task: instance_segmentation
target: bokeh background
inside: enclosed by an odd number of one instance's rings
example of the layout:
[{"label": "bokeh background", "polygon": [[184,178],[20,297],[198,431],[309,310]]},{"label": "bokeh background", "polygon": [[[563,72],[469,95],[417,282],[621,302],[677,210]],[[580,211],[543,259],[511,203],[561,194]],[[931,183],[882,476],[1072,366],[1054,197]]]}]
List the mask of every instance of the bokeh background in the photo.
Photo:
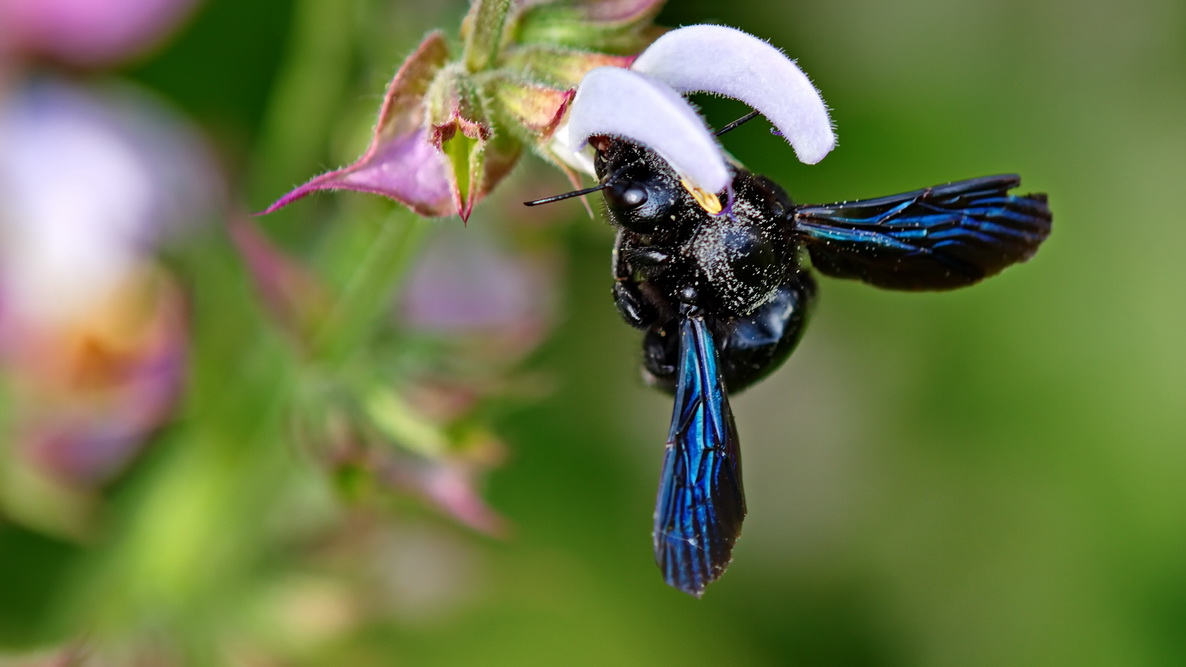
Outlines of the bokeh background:
[{"label": "bokeh background", "polygon": [[[132,86],[191,125],[212,154],[226,200],[167,245],[161,256],[186,298],[189,367],[179,408],[147,436],[134,462],[87,494],[85,511],[51,505],[63,496],[22,485],[15,436],[10,436],[0,514],[0,656],[0,665],[53,664],[67,656],[87,664],[386,665],[562,664],[1043,665],[1179,665],[1186,661],[1186,231],[1180,199],[1186,183],[1186,4],[1170,1],[896,2],[670,2],[657,22],[665,26],[719,21],[767,38],[799,61],[832,107],[840,147],[818,166],[804,166],[758,121],[727,135],[726,146],[751,168],[779,180],[798,201],[822,202],[882,195],[967,177],[1018,171],[1027,190],[1049,192],[1055,231],[1034,260],[973,288],[943,294],[901,294],[825,279],[814,319],[797,353],[777,375],[733,401],[743,445],[750,514],[730,571],[698,601],[665,587],[652,561],[649,528],[670,400],[641,386],[637,370],[638,334],[621,324],[608,296],[611,230],[572,202],[526,212],[518,202],[569,189],[561,175],[531,157],[468,220],[401,221],[430,244],[399,260],[410,265],[436,242],[456,249],[511,235],[546,247],[548,269],[517,285],[548,300],[548,333],[507,378],[515,387],[483,405],[481,418],[500,443],[477,484],[497,519],[472,506],[468,522],[408,497],[354,493],[305,446],[291,412],[303,355],[268,317],[227,228],[238,211],[259,210],[297,183],[358,155],[390,74],[429,28],[456,32],[465,2],[407,3],[396,0],[205,0],[147,50],[101,67],[37,58],[0,68],[12,91],[31,73],[82,86]],[[271,242],[343,284],[395,206],[352,193],[321,196],[253,221]],[[718,126],[741,113],[734,102],[703,100],[705,113]],[[4,425],[19,432],[25,407],[5,389]],[[438,356],[429,332],[407,340]]]}]

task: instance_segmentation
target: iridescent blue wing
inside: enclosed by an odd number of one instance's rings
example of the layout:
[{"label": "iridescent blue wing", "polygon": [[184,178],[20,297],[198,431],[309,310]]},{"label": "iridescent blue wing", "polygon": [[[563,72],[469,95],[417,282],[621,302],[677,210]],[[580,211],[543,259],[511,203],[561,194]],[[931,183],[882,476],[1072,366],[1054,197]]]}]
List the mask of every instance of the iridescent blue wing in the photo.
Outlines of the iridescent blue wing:
[{"label": "iridescent blue wing", "polygon": [[667,441],[655,515],[654,540],[656,559],[668,584],[698,598],[707,585],[718,578],[727,567],[746,512],[741,475],[737,432],[719,369],[712,335],[702,318],[681,315],[678,377],[672,421]]},{"label": "iridescent blue wing", "polygon": [[1028,259],[1051,231],[1052,217],[1044,194],[1010,195],[1006,192],[1021,183],[1017,175],[1002,175],[955,182],[912,192],[875,199],[797,207],[792,214],[795,229],[810,254],[813,266],[826,275],[843,278],[855,278],[879,287],[907,290],[940,290],[966,286],[997,273],[1012,264]]}]

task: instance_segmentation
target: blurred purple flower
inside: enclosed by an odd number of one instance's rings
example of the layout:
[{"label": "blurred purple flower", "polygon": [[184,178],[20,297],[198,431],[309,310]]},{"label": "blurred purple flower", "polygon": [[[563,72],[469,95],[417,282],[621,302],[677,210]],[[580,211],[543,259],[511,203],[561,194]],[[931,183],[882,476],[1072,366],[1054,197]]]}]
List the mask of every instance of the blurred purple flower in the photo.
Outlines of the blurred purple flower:
[{"label": "blurred purple flower", "polygon": [[94,67],[121,61],[144,51],[160,42],[191,12],[197,0],[0,0],[0,57],[6,50],[44,56],[76,66]]},{"label": "blurred purple flower", "polygon": [[486,350],[497,349],[498,353],[490,355],[510,364],[535,347],[547,333],[553,323],[558,269],[558,260],[541,248],[530,252],[510,247],[488,232],[437,235],[420,257],[407,282],[400,301],[400,321],[410,328],[435,334],[480,340]]},{"label": "blurred purple flower", "polygon": [[187,343],[185,302],[175,286],[162,274],[131,277],[128,289],[80,316],[66,328],[31,327],[19,330],[22,323],[2,320],[7,335],[0,345],[0,360],[9,372],[21,412],[18,416],[18,442],[28,458],[56,479],[86,488],[99,484],[120,471],[135,454],[143,437],[162,423],[176,402],[184,376]]},{"label": "blurred purple flower", "polygon": [[157,103],[129,89],[83,90],[40,79],[0,100],[0,371],[5,371],[19,411],[14,418],[27,454],[58,478],[88,484],[98,483],[118,471],[133,454],[146,434],[167,418],[182,384],[186,341],[184,300],[173,282],[153,261],[153,249],[167,234],[212,213],[220,195],[212,165],[196,135]]}]

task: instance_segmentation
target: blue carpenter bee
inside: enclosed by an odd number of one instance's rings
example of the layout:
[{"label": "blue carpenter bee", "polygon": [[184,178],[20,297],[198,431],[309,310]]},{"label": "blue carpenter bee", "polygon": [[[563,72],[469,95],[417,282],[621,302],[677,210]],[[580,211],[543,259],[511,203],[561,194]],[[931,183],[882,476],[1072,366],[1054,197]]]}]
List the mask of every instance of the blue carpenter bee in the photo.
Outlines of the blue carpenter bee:
[{"label": "blue carpenter bee", "polygon": [[668,584],[697,597],[726,570],[746,513],[737,431],[727,398],[768,375],[785,361],[800,340],[817,294],[816,283],[803,259],[825,276],[857,279],[881,288],[904,290],[945,290],[971,285],[1033,255],[1050,232],[1052,219],[1044,194],[1009,195],[1021,180],[1012,174],[960,181],[882,198],[822,205],[797,205],[776,183],[736,166],[724,210],[716,215],[702,194],[685,186],[669,164],[648,148],[625,139],[593,136],[598,186],[527,203],[535,205],[602,191],[609,222],[618,230],[613,253],[613,297],[625,322],[644,331],[642,367],[647,382],[675,396],[654,519],[654,554]]}]

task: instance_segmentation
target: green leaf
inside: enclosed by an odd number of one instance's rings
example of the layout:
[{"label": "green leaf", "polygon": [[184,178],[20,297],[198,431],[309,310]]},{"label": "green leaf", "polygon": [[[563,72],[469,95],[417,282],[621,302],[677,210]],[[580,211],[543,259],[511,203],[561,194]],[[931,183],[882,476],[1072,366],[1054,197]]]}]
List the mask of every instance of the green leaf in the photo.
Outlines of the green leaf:
[{"label": "green leaf", "polygon": [[70,545],[0,520],[0,551],[4,556],[4,567],[0,568],[0,646],[7,648],[25,648],[54,641],[58,630],[53,628],[57,603],[72,567],[82,552]]}]

